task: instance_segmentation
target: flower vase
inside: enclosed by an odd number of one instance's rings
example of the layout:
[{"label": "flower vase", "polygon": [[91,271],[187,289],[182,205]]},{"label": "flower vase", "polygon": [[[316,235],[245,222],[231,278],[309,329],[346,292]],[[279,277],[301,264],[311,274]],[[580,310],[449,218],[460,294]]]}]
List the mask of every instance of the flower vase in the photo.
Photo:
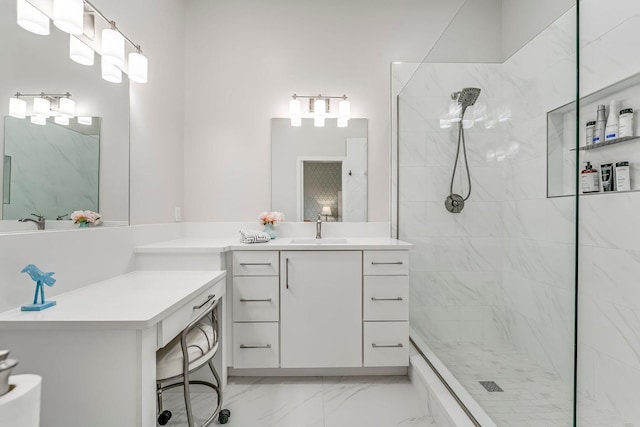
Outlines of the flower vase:
[{"label": "flower vase", "polygon": [[80,222],[79,224],[79,228],[89,228],[89,223],[87,222]]},{"label": "flower vase", "polygon": [[267,223],[264,227],[264,231],[271,236],[271,239],[275,239],[277,236],[277,232],[273,224]]}]

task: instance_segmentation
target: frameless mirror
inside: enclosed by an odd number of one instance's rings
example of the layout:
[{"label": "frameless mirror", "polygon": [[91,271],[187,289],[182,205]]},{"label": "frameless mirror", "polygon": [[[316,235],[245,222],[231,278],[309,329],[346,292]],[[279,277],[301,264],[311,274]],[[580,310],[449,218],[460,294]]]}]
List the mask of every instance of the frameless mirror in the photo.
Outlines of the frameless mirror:
[{"label": "frameless mirror", "polygon": [[343,128],[336,127],[336,119],[326,119],[325,127],[315,127],[311,118],[302,119],[302,127],[292,127],[290,119],[274,118],[271,122],[271,130],[272,210],[283,212],[288,221],[315,221],[318,215],[325,221],[360,222],[367,221],[367,119],[351,119],[348,126]]},{"label": "frameless mirror", "polygon": [[[50,34],[45,36],[32,34],[16,24],[16,1],[0,2],[0,46],[6,61],[0,69],[0,116],[8,115],[9,98],[18,92],[30,94],[48,93],[61,94],[69,92],[76,105],[76,116],[93,116],[92,126],[83,128],[73,118],[69,127],[58,126],[51,119],[43,126],[30,124],[29,118],[0,120],[0,135],[5,136],[0,143],[0,150],[4,155],[4,161],[0,163],[0,188],[3,192],[2,216],[0,231],[35,230],[33,223],[21,223],[16,220],[35,212],[46,217],[46,229],[71,227],[71,221],[55,219],[73,210],[93,210],[101,213],[106,225],[127,225],[129,221],[129,84],[126,74],[122,74],[123,82],[119,84],[107,82],[101,78],[100,56],[96,54],[94,66],[83,66],[69,59],[69,36],[50,24]],[[32,109],[33,97],[25,97],[28,115]]]},{"label": "frameless mirror", "polygon": [[100,118],[93,117],[90,125],[79,124],[74,118],[69,125],[58,125],[50,118],[44,126],[31,123],[29,119],[19,119],[12,117],[5,117],[5,142],[4,147],[5,159],[10,159],[9,170],[5,164],[3,202],[3,220],[26,218],[32,213],[37,213],[47,220],[68,219],[70,213],[75,210],[86,210],[99,211],[99,164],[100,142]]}]

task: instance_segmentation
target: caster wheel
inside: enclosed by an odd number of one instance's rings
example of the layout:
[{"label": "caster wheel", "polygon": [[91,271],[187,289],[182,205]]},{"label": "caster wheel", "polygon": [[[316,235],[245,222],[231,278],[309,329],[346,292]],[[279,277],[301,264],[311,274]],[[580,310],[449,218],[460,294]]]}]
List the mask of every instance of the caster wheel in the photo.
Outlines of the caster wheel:
[{"label": "caster wheel", "polygon": [[231,415],[229,410],[228,409],[224,409],[222,410],[221,410],[218,416],[218,420],[220,424],[224,424],[228,423],[230,415]]},{"label": "caster wheel", "polygon": [[172,417],[172,413],[170,411],[166,410],[165,410],[158,416],[158,424],[162,425],[166,425],[171,418]]}]

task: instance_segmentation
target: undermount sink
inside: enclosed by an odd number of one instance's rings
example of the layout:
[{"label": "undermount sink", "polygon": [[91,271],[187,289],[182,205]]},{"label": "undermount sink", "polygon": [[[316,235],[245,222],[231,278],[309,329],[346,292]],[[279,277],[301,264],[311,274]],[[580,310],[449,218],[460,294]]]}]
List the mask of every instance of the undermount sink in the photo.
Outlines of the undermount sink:
[{"label": "undermount sink", "polygon": [[316,244],[320,245],[325,244],[323,245],[334,244],[345,244],[349,241],[345,238],[323,238],[319,239],[311,238],[295,238],[290,241],[291,244]]}]

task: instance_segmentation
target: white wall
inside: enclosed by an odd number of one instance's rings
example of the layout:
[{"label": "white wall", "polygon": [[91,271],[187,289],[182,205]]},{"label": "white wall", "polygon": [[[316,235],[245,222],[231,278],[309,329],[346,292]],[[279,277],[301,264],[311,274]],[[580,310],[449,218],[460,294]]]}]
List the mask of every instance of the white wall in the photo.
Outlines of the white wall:
[{"label": "white wall", "polygon": [[271,203],[271,170],[263,165],[270,155],[270,118],[287,116],[291,94],[346,94],[350,97],[353,117],[369,119],[369,221],[388,221],[390,213],[390,62],[395,61],[418,61],[422,59],[461,4],[461,0],[443,2],[408,0],[390,2],[382,0],[352,1],[329,0],[321,3],[295,0],[276,0],[267,2],[259,0],[225,1],[188,0],[187,5],[186,94],[185,189],[185,218],[194,221],[252,220],[260,211],[268,209]]}]

